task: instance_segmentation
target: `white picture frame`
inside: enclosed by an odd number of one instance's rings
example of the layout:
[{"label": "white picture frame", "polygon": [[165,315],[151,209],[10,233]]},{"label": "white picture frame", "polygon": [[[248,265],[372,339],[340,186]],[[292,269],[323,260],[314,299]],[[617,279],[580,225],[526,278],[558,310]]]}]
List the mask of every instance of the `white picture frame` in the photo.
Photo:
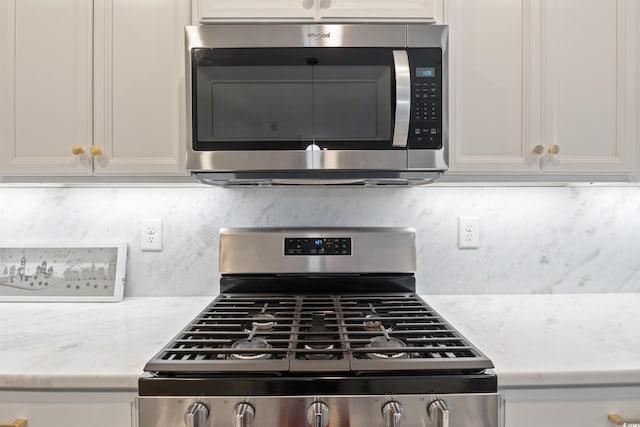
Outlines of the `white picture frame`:
[{"label": "white picture frame", "polygon": [[0,302],[117,302],[123,300],[126,272],[127,243],[116,244],[68,244],[0,245]]}]

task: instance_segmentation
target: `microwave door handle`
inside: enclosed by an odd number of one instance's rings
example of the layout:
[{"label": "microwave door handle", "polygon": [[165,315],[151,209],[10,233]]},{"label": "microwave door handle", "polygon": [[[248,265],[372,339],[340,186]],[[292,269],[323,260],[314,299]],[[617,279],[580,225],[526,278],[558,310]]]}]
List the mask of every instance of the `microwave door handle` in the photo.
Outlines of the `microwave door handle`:
[{"label": "microwave door handle", "polygon": [[410,118],[411,84],[410,71],[407,50],[393,50],[393,56],[395,72],[396,96],[395,123],[392,147],[406,147],[408,137]]}]

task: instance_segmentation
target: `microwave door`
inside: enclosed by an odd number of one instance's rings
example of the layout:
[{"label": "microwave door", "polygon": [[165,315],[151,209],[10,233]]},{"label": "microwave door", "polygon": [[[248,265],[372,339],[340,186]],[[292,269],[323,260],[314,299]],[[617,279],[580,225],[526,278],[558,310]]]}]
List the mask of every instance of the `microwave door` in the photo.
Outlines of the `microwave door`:
[{"label": "microwave door", "polygon": [[193,90],[193,146],[195,151],[254,150],[305,150],[309,147],[324,150],[366,150],[391,149],[394,143],[400,147],[403,141],[394,140],[394,120],[399,120],[406,127],[407,113],[403,102],[396,103],[396,92],[400,89],[403,98],[406,84],[403,76],[396,85],[395,71],[406,66],[406,59],[389,48],[289,48],[233,49],[203,49],[194,53]]}]

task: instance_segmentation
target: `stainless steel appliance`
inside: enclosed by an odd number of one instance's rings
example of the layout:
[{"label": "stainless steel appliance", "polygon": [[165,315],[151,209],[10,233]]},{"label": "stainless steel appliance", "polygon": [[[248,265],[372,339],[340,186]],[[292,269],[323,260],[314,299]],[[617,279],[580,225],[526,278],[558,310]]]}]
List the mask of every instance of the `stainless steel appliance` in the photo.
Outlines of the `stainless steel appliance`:
[{"label": "stainless steel appliance", "polygon": [[415,232],[411,229],[368,228],[354,229],[227,229],[220,232],[221,294],[150,361],[139,381],[139,427],[211,426],[256,427],[346,427],[435,426],[498,427],[497,381],[491,361],[415,294]]},{"label": "stainless steel appliance", "polygon": [[225,185],[258,184],[407,184],[428,182],[440,176],[448,168],[448,30],[446,26],[425,24],[357,24],[325,25],[277,24],[211,25],[186,27],[187,50],[187,168],[204,182]]}]

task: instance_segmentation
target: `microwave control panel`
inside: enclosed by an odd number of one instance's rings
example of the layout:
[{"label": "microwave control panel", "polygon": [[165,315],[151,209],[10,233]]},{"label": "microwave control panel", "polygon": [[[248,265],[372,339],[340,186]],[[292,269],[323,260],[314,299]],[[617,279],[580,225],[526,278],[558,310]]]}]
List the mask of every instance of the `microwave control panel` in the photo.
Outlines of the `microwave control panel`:
[{"label": "microwave control panel", "polygon": [[408,148],[418,148],[436,149],[442,147],[443,122],[442,117],[442,80],[442,56],[440,48],[423,48],[419,49],[408,49],[411,74],[411,104]]}]

